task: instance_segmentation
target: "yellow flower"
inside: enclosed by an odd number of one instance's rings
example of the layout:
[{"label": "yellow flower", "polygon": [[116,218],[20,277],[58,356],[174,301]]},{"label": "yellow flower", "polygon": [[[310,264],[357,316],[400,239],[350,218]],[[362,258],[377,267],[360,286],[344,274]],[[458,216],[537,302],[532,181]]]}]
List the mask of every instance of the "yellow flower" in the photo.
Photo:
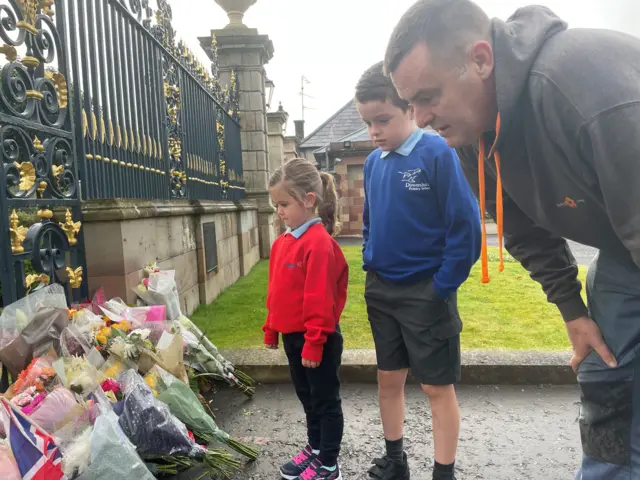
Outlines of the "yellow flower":
[{"label": "yellow flower", "polygon": [[108,340],[107,337],[101,334],[97,334],[95,338],[96,338],[96,340],[100,345],[104,345],[106,344]]},{"label": "yellow flower", "polygon": [[111,328],[115,329],[122,332],[127,333],[132,329],[131,325],[128,321],[124,320],[120,322],[112,324]]},{"label": "yellow flower", "polygon": [[115,379],[122,370],[122,365],[120,361],[116,361],[104,372],[104,376],[107,378],[111,378]]},{"label": "yellow flower", "polygon": [[144,379],[147,385],[154,391],[155,391],[157,384],[157,380],[155,376],[156,375],[148,375],[144,377]]},{"label": "yellow flower", "polygon": [[98,334],[107,338],[111,338],[112,336],[112,332],[111,327],[103,327],[99,332]]}]

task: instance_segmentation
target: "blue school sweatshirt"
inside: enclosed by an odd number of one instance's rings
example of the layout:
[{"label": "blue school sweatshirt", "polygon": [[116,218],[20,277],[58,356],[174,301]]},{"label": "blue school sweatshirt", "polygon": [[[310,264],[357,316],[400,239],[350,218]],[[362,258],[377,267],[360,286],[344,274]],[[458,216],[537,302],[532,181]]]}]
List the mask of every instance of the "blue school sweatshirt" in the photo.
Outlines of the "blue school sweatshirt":
[{"label": "blue school sweatshirt", "polygon": [[481,229],[479,207],[463,173],[457,155],[440,136],[418,129],[411,134],[402,145],[392,152],[383,152],[378,148],[367,157],[364,168],[364,180],[365,200],[363,216],[363,266],[366,271],[373,271],[384,280],[398,284],[410,284],[433,277],[433,286],[439,297],[445,299],[466,280],[481,251]]}]

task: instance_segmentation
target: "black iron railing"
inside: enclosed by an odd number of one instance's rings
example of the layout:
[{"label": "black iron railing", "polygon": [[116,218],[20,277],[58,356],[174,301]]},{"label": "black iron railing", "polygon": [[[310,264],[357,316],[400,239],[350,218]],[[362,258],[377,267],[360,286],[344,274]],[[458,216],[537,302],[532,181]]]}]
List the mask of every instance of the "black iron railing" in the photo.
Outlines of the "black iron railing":
[{"label": "black iron railing", "polygon": [[151,199],[237,200],[244,197],[238,104],[238,77],[233,71],[229,88],[219,84],[215,38],[212,46],[213,58],[210,74],[184,45],[176,44],[168,0],[0,0],[0,56],[4,55],[0,77],[0,150],[4,170],[0,209],[0,233],[5,240],[0,258],[3,305],[13,302],[41,282],[61,282],[75,300],[88,297],[81,212],[81,200],[112,198]]}]

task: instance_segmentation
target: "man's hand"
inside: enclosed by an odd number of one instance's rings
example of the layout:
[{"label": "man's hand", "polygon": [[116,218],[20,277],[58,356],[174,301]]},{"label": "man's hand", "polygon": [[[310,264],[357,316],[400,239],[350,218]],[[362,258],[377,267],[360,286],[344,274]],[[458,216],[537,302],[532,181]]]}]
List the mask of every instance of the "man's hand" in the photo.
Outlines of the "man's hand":
[{"label": "man's hand", "polygon": [[573,347],[573,354],[570,364],[577,374],[579,366],[586,357],[594,350],[598,353],[605,363],[611,367],[617,366],[617,362],[614,356],[606,344],[603,338],[600,330],[596,323],[589,317],[585,316],[566,322],[566,326],[569,338]]},{"label": "man's hand", "polygon": [[278,349],[278,345],[276,344],[265,344],[265,347],[268,349]]},{"label": "man's hand", "polygon": [[308,360],[309,359],[302,358],[302,365],[307,368],[317,368],[320,364],[320,362],[316,362]]}]

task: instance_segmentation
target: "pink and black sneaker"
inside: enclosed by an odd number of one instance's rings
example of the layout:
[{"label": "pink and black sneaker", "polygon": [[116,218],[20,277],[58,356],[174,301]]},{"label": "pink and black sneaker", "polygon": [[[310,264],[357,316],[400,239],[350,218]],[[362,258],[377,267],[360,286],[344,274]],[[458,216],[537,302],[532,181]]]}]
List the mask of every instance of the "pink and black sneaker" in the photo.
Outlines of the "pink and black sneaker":
[{"label": "pink and black sneaker", "polygon": [[323,466],[320,461],[316,459],[317,460],[312,461],[308,468],[299,476],[297,480],[342,480],[342,478],[339,467],[337,465],[330,468]]},{"label": "pink and black sneaker", "polygon": [[280,471],[282,479],[291,480],[297,480],[300,476],[316,458],[316,455],[312,452],[312,446],[308,445],[290,461],[281,467]]}]

